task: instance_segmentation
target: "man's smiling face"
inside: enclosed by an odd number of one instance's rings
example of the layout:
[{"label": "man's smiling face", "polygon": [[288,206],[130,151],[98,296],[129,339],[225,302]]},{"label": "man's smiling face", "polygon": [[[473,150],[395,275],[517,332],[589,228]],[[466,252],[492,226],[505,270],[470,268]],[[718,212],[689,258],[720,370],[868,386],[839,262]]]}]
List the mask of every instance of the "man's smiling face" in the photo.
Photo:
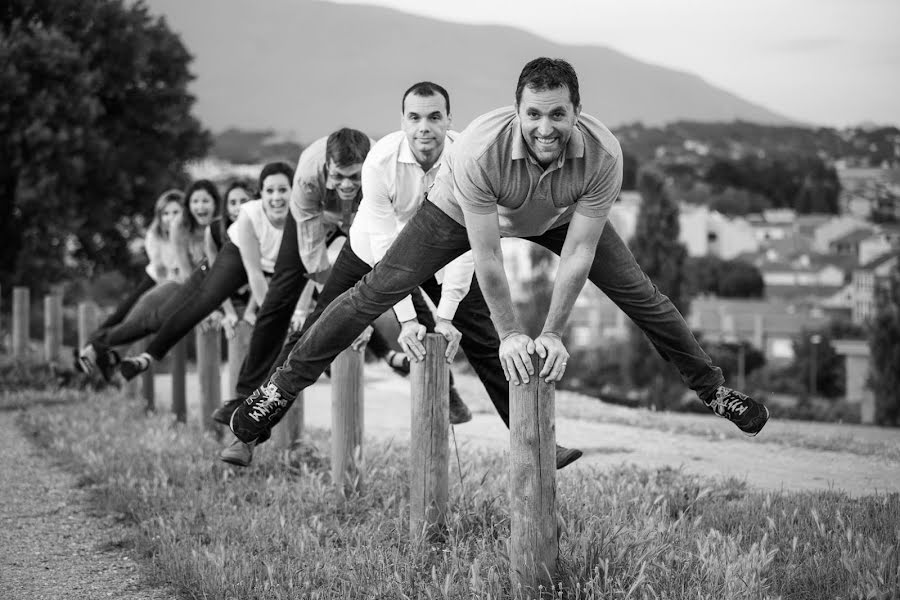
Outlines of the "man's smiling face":
[{"label": "man's smiling face", "polygon": [[557,88],[536,90],[526,86],[523,91],[517,108],[522,135],[530,152],[538,162],[545,167],[558,159],[572,134],[580,112],[580,106],[573,106],[568,88],[563,86]]}]

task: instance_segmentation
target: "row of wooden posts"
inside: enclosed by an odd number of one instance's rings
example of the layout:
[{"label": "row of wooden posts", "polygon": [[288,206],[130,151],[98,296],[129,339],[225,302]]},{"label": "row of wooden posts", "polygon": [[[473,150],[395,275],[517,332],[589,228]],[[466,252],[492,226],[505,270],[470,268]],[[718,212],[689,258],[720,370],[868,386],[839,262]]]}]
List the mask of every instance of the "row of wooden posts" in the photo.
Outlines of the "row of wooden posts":
[{"label": "row of wooden posts", "polygon": [[[554,387],[534,376],[529,384],[510,386],[510,451],[509,488],[511,531],[509,553],[512,588],[518,593],[534,593],[538,585],[548,585],[553,578],[558,554],[556,494]],[[416,540],[433,540],[444,532],[448,510],[449,433],[449,369],[445,360],[446,340],[436,333],[425,338],[426,360],[412,363],[410,376],[411,396],[410,487],[410,538]],[[332,362],[332,478],[343,496],[364,490],[363,452],[363,353],[347,349]],[[202,400],[202,422],[206,428],[216,427],[209,417],[222,400],[220,380],[220,332],[213,330],[202,332],[197,330],[197,370]],[[44,359],[51,362],[59,361],[62,336],[62,296],[50,294],[44,298]],[[12,355],[25,356],[29,345],[29,288],[16,287],[13,292]],[[187,421],[185,380],[187,359],[184,339],[172,351],[172,409],[179,422]],[[274,441],[279,448],[289,448],[301,435],[304,421],[302,392],[275,432]],[[229,385],[233,388],[251,334],[248,324],[241,323],[229,343],[228,361]],[[98,325],[98,309],[93,301],[78,304],[78,343],[81,348]],[[140,385],[132,385],[131,393],[143,396],[149,410],[155,409],[153,370],[144,373]],[[535,374],[541,366],[535,355]]]}]

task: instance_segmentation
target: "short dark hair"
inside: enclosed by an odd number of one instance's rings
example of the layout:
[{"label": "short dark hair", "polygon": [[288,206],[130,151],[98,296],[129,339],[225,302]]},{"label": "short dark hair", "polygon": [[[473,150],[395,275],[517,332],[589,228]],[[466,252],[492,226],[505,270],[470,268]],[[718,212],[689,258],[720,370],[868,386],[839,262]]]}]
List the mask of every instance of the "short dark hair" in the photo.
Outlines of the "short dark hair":
[{"label": "short dark hair", "polygon": [[214,205],[214,217],[218,215],[221,204],[221,198],[215,184],[211,181],[207,179],[200,179],[192,182],[187,189],[184,195],[184,209],[182,217],[183,223],[188,231],[193,232],[200,226],[190,211],[190,201],[191,197],[196,191],[201,190],[205,191],[212,197]]},{"label": "short dark hair", "polygon": [[571,64],[562,59],[553,59],[541,57],[527,63],[521,72],[518,81],[515,95],[516,107],[520,103],[523,90],[526,86],[535,91],[556,89],[565,86],[569,91],[571,101],[576,108],[580,105],[580,95],[577,75]]},{"label": "short dark hair", "polygon": [[[231,182],[226,189],[221,201],[219,226],[221,234],[227,234],[227,229],[233,222],[227,210],[227,203],[228,197],[233,190],[238,189],[244,190],[251,199],[256,198],[256,193],[251,182],[242,179],[238,179]],[[224,235],[219,239],[228,239]]]},{"label": "short dark hair", "polygon": [[364,161],[370,149],[370,141],[367,135],[357,130],[348,128],[343,128],[329,135],[326,144],[326,167],[329,160],[333,161],[337,167],[344,168]]},{"label": "short dark hair", "polygon": [[287,163],[279,161],[280,162],[272,162],[264,165],[259,175],[258,186],[260,193],[262,192],[263,184],[264,180],[269,176],[273,175],[282,174],[286,176],[290,185],[293,185],[294,173],[293,168]]},{"label": "short dark hair", "polygon": [[422,81],[413,85],[404,92],[401,102],[401,112],[405,114],[405,99],[411,94],[424,97],[436,95],[441,95],[445,100],[447,114],[450,114],[450,102],[449,95],[445,88],[435,83],[428,81]]}]

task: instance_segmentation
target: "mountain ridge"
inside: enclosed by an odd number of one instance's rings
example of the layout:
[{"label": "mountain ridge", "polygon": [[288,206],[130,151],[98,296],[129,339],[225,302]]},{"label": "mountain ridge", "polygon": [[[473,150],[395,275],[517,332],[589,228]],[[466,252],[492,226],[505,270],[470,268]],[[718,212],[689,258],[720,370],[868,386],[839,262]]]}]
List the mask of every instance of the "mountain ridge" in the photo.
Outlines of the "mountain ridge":
[{"label": "mountain ridge", "polygon": [[[328,3],[316,0],[268,0],[253,6],[244,0],[222,0],[206,4],[173,0],[146,0],[150,13],[163,16],[195,56],[194,71],[198,77],[191,88],[198,98],[195,112],[209,128],[273,129],[306,143],[343,125],[357,127],[376,137],[398,127],[400,95],[410,84],[425,78],[442,84],[450,91],[454,128],[460,130],[475,116],[505,104],[512,104],[517,73],[528,60],[541,55],[567,58],[578,71],[584,110],[611,126],[639,121],[652,126],[678,120],[729,121],[737,119],[769,124],[791,124],[795,121],[710,84],[697,75],[637,60],[613,49],[597,45],[564,45],[507,25],[472,25],[441,21],[378,6]],[[245,93],[253,102],[241,102]]]}]

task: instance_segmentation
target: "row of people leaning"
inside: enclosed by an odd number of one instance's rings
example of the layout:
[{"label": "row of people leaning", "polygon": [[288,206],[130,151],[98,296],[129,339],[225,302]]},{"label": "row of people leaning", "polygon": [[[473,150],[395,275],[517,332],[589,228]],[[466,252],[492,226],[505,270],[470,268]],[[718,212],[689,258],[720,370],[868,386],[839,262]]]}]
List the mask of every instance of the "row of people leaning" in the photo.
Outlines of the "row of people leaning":
[{"label": "row of people leaning", "polygon": [[[434,331],[448,339],[447,362],[461,347],[505,425],[509,426],[509,388],[537,376],[553,383],[563,376],[569,355],[561,335],[578,294],[588,279],[630,317],[706,406],[750,435],[757,435],[769,418],[768,408],[728,386],[671,301],[651,282],[606,218],[620,191],[623,165],[619,142],[600,121],[582,112],[577,75],[565,60],[538,58],[524,66],[515,89],[515,104],[478,116],[461,134],[451,130],[450,94],[432,81],[415,83],[400,96],[401,129],[375,142],[359,131],[344,128],[312,143],[301,155],[295,172],[286,163],[267,163],[259,175],[258,200],[247,187],[235,183],[226,190],[218,219],[218,192],[210,182],[196,181],[184,194],[172,190],[161,195],[145,243],[150,261],[144,281],[101,326],[78,356],[82,370],[100,369],[108,378],[117,368],[127,380],[148,369],[195,326],[219,321],[229,334],[241,316],[255,327],[233,396],[214,413],[214,419],[229,426],[237,438],[219,454],[223,461],[248,466],[255,446],[264,442],[303,389],[314,383],[343,349],[363,342],[401,374],[409,372],[409,360],[422,360],[424,333]],[[561,257],[542,334],[533,339],[526,334],[513,308],[500,241],[501,237],[517,237],[537,243]],[[391,308],[400,324],[399,343],[405,354],[392,353],[382,334],[370,326],[377,317]],[[305,286],[320,287],[314,309],[301,323],[291,321]],[[450,422],[459,425],[472,416],[451,382]],[[120,359],[112,348],[154,334],[142,354]],[[557,469],[581,457],[580,450],[557,446]],[[535,352],[544,359],[542,371],[534,373],[531,357]],[[437,308],[433,313],[421,293],[425,293]]]}]

